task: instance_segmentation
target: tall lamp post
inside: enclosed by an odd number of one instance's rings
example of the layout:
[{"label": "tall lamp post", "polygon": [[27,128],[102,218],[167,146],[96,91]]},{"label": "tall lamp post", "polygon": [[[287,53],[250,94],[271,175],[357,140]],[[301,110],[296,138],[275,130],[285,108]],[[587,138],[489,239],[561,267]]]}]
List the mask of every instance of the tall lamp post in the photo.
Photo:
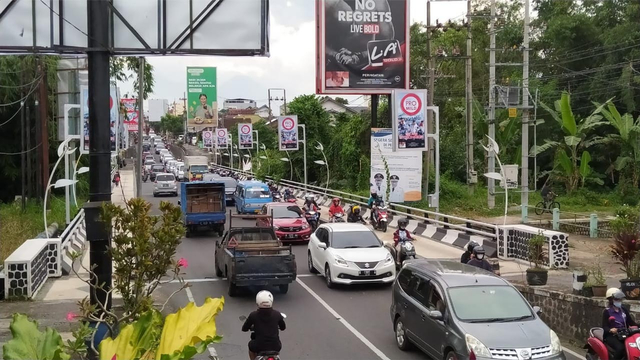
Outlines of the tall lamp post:
[{"label": "tall lamp post", "polygon": [[[265,155],[258,156],[260,157],[260,159],[268,160],[268,154],[266,150],[266,147],[263,142],[261,145],[260,143],[260,149],[262,149],[264,151]],[[270,173],[270,164],[267,160],[268,168],[268,173]]]},{"label": "tall lamp post", "polygon": [[487,146],[482,145],[483,147],[490,155],[493,154],[498,165],[501,173],[491,172],[484,174],[484,176],[490,179],[501,181],[504,185],[505,195],[504,216],[503,221],[503,226],[506,226],[506,221],[508,209],[508,195],[506,174],[503,167],[498,155],[500,150],[498,145],[495,140],[486,135],[488,142]]},{"label": "tall lamp post", "polygon": [[233,160],[233,143],[232,138],[233,140],[232,134],[228,134],[228,141],[230,152],[230,161],[229,166],[232,168],[230,169],[234,169]]},{"label": "tall lamp post", "polygon": [[[288,162],[290,165],[290,180],[292,181],[293,168],[292,163],[290,157],[289,157],[280,158],[280,160],[284,162]],[[288,154],[287,152],[287,156],[289,156]]]},{"label": "tall lamp post", "polygon": [[319,160],[313,161],[317,164],[326,166],[327,174],[327,179],[325,191],[325,196],[328,192],[328,188],[330,179],[330,175],[328,163],[324,150],[323,144],[316,140],[317,144],[315,147],[317,150],[321,151],[324,160]]},{"label": "tall lamp post", "polygon": [[304,178],[305,192],[307,189],[307,184],[308,180],[307,173],[307,146],[306,139],[307,141],[306,130],[306,125],[302,124],[297,125],[302,129],[303,139],[302,139],[298,141],[299,143],[303,144],[304,148],[303,147],[303,152],[304,164],[303,162],[304,168]]},{"label": "tall lamp post", "polygon": [[240,151],[238,146],[237,144],[233,144],[233,146],[236,150],[236,154],[233,155],[237,157],[238,157],[239,162],[238,165],[238,169],[239,171],[243,171],[242,164],[241,165],[242,160],[240,156],[239,155]]},{"label": "tall lamp post", "polygon": [[[82,167],[79,169],[74,169],[73,178],[72,180],[76,181],[73,185],[74,191],[73,190],[74,196],[74,206],[76,207],[78,206],[77,201],[77,193],[76,189],[77,179],[77,175],[83,174],[88,172],[90,170],[89,167]],[[77,168],[77,163],[76,166]]]},{"label": "tall lamp post", "polygon": [[74,180],[64,179],[59,179],[53,184],[49,183],[45,191],[44,198],[43,208],[44,226],[46,237],[48,240],[50,237],[48,230],[47,215],[47,200],[49,191],[52,187],[59,188],[63,187],[67,188],[71,185],[75,184],[78,181]]},{"label": "tall lamp post", "polygon": [[[47,185],[47,189],[51,186],[54,176],[56,172],[57,168],[62,160],[65,159],[65,164],[68,164],[68,157],[76,151],[76,148],[70,148],[70,142],[73,138],[68,138],[59,145],[57,149],[57,153],[58,159],[54,165],[50,174],[49,179]],[[70,194],[69,189],[70,188],[66,187],[65,196],[65,207],[66,220],[68,224],[70,221]],[[70,177],[69,170],[69,166],[65,166],[65,177],[68,178]],[[47,226],[45,221],[45,231]],[[45,202],[45,207],[46,205],[46,200]],[[46,206],[45,208],[45,213],[46,211]]]}]

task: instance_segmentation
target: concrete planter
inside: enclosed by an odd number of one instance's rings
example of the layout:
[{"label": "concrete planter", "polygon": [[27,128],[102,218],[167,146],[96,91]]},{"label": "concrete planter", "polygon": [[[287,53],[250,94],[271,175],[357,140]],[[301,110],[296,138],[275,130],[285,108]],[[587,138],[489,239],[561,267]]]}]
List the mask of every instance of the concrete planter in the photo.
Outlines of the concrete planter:
[{"label": "concrete planter", "polygon": [[640,299],[640,279],[621,279],[620,282],[620,290],[626,295],[627,299],[631,300],[635,300]]},{"label": "concrete planter", "polygon": [[592,288],[593,296],[598,297],[605,297],[607,288],[607,285],[593,285]]},{"label": "concrete planter", "polygon": [[530,268],[526,270],[526,279],[528,284],[532,286],[541,286],[546,285],[548,278],[548,270],[540,268]]}]

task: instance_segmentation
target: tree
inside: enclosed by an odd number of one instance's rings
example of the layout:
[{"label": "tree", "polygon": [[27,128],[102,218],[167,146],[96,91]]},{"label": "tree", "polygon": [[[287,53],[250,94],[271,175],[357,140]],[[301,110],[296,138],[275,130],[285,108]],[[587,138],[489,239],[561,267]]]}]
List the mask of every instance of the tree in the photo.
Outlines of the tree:
[{"label": "tree", "polygon": [[349,103],[350,102],[346,99],[341,97],[336,97],[335,100],[337,102],[344,105],[348,105]]},{"label": "tree", "polygon": [[[120,82],[125,82],[134,79],[133,86],[136,93],[139,86],[139,73],[140,59],[137,57],[110,57],[110,72],[112,84],[116,85]],[[143,95],[144,99],[147,99],[149,94],[152,93],[155,82],[153,75],[153,67],[149,62],[145,62],[144,77],[144,84]]]},{"label": "tree", "polygon": [[180,116],[169,114],[167,114],[161,117],[160,127],[161,131],[164,131],[175,135],[184,133],[184,119]]},{"label": "tree", "polygon": [[616,129],[617,133],[609,134],[608,139],[611,145],[616,144],[620,145],[620,153],[610,169],[610,171],[614,169],[624,175],[629,177],[634,187],[637,188],[640,180],[640,115],[635,121],[632,115],[628,113],[621,115],[613,103],[608,103],[606,108],[602,108],[602,113],[612,127]]}]

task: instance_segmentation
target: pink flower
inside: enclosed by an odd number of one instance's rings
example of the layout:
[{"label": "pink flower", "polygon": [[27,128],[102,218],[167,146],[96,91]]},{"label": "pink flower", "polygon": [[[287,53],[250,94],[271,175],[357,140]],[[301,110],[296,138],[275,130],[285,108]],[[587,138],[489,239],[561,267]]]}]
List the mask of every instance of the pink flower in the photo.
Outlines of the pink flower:
[{"label": "pink flower", "polygon": [[177,266],[180,267],[187,268],[188,266],[188,261],[184,258],[180,258],[177,263]]},{"label": "pink flower", "polygon": [[78,315],[72,312],[68,312],[66,316],[66,320],[70,322],[74,320],[74,319],[79,316]]},{"label": "pink flower", "polygon": [[114,354],[111,360],[117,360],[117,354]]}]

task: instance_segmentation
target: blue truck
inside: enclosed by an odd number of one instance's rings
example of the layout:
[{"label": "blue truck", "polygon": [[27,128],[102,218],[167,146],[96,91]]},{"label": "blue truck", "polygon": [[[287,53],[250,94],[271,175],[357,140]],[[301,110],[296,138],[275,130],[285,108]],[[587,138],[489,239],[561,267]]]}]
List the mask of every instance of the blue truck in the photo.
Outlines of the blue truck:
[{"label": "blue truck", "polygon": [[190,237],[193,234],[201,230],[216,231],[220,237],[224,234],[226,218],[225,182],[207,181],[196,181],[192,182],[181,183],[181,198],[179,204],[182,208],[184,223],[186,227],[186,237]]}]

